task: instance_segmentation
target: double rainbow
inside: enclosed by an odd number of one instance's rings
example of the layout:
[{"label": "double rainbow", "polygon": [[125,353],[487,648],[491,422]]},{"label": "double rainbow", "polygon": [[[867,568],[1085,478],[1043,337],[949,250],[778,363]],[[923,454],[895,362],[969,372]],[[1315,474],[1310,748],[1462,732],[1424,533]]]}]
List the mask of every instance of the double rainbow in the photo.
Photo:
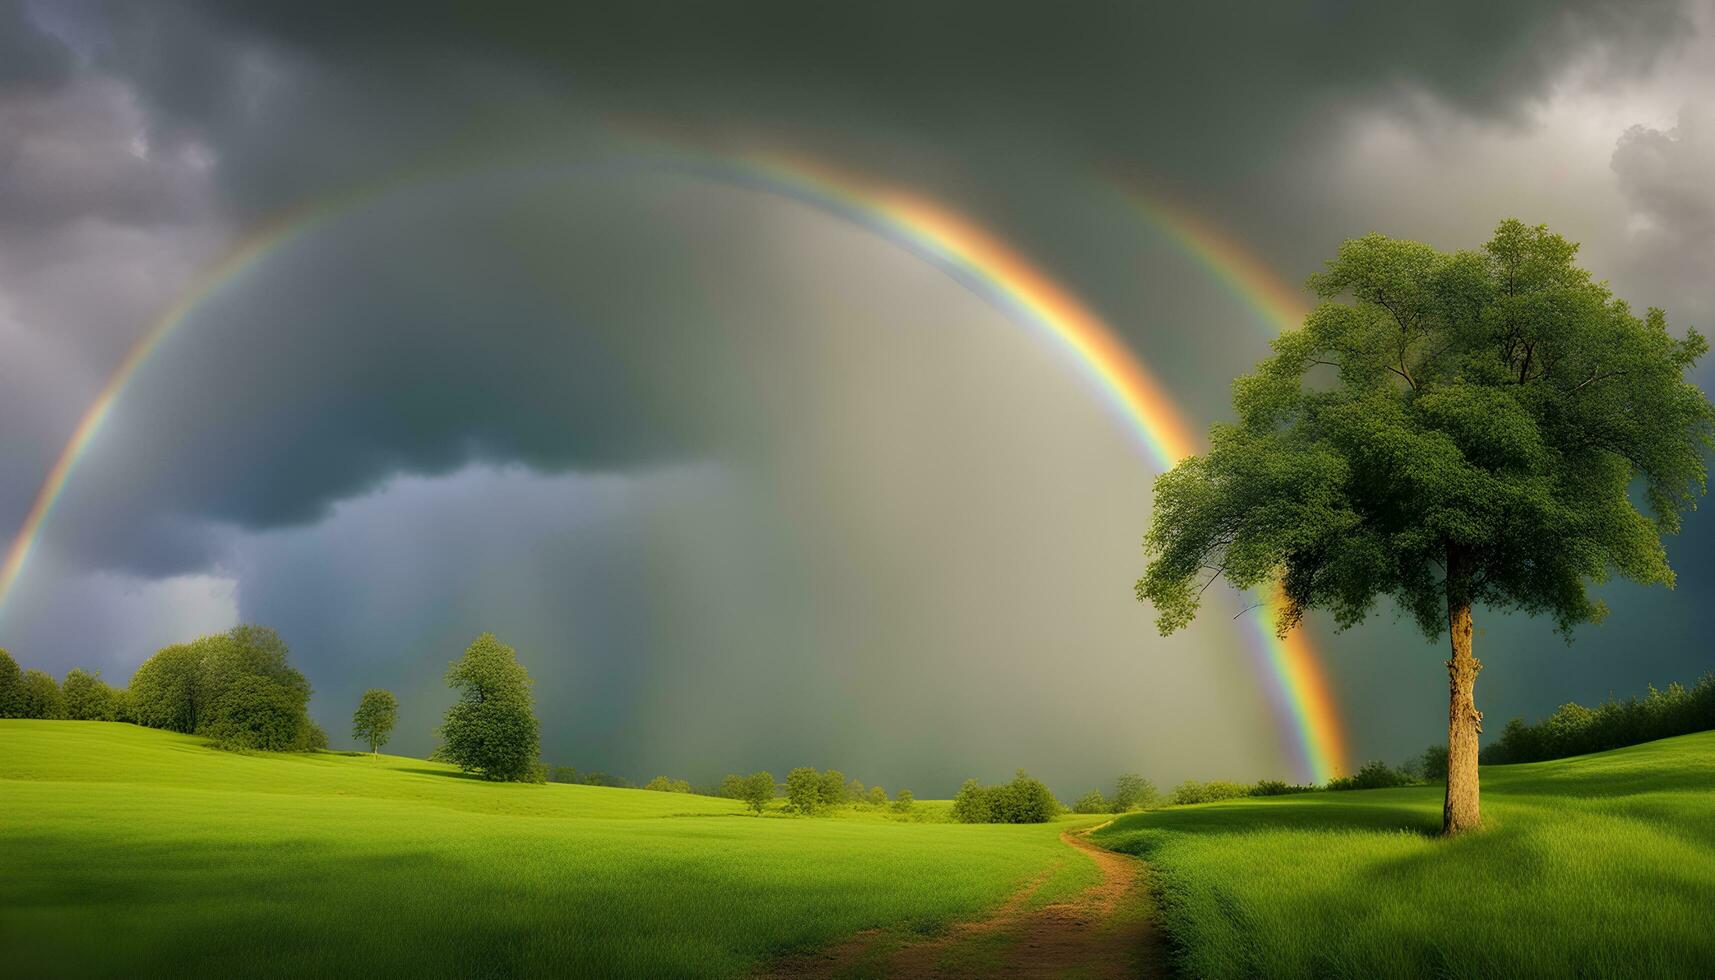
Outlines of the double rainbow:
[{"label": "double rainbow", "polygon": [[[868,182],[796,159],[714,156],[675,149],[670,152],[624,158],[610,168],[686,174],[780,195],[861,225],[930,262],[1073,357],[1156,465],[1164,470],[1197,450],[1194,431],[1158,382],[1127,345],[1100,317],[1023,255],[969,219],[926,198]],[[153,324],[116,369],[84,415],[47,476],[0,566],[0,615],[75,469],[132,379],[154,351],[198,305],[286,241],[302,236],[332,215],[345,213],[389,188],[377,188],[287,216],[247,240],[208,272]],[[1268,691],[1303,779],[1321,783],[1347,766],[1346,749],[1337,709],[1317,657],[1300,631],[1279,640],[1267,609],[1245,613]],[[1134,193],[1127,198],[1150,225],[1165,232],[1277,327],[1294,326],[1302,318],[1293,293],[1245,250],[1190,215]]]}]

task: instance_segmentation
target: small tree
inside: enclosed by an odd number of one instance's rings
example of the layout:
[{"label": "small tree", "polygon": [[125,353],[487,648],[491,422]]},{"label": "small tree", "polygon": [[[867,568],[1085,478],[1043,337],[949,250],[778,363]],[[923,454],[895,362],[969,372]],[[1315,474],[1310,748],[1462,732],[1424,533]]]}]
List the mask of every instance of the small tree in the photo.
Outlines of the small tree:
[{"label": "small tree", "polygon": [[1159,796],[1154,783],[1134,773],[1127,773],[1118,777],[1111,800],[1112,812],[1121,813],[1144,809],[1154,804]]},{"label": "small tree", "polygon": [[722,779],[719,790],[721,796],[730,799],[743,800],[747,777],[736,774],[729,774]]},{"label": "small tree", "polygon": [[84,720],[107,721],[115,720],[116,708],[114,691],[100,680],[99,670],[93,673],[74,668],[68,672],[62,687],[65,703],[65,716],[71,720]]},{"label": "small tree", "polygon": [[65,705],[62,691],[51,675],[36,669],[24,670],[21,678],[20,717],[36,719],[63,719],[65,715]]},{"label": "small tree", "polygon": [[471,644],[461,659],[450,665],[445,679],[458,693],[458,698],[448,709],[440,731],[442,756],[462,769],[495,781],[525,781],[535,778],[539,748],[539,724],[533,712],[531,680],[512,648],[500,642],[492,633],[483,633]]},{"label": "small tree", "polygon": [[911,791],[907,789],[901,789],[896,794],[892,806],[895,811],[901,813],[908,813],[914,808],[914,797]]},{"label": "small tree", "polygon": [[848,789],[845,777],[842,771],[830,769],[822,773],[819,796],[821,805],[827,807],[837,806],[846,802]]},{"label": "small tree", "polygon": [[888,800],[887,794],[883,787],[878,785],[869,787],[867,798],[867,802],[874,807],[880,807],[885,806]]},{"label": "small tree", "polygon": [[775,779],[770,771],[760,771],[743,778],[738,788],[738,798],[748,806],[755,814],[760,815],[768,803],[775,797]]},{"label": "small tree", "polygon": [[957,822],[970,823],[985,823],[992,822],[992,795],[975,777],[964,781],[954,799],[951,811],[952,818]]},{"label": "small tree", "polygon": [[798,767],[789,771],[786,781],[787,808],[795,812],[806,815],[814,813],[821,807],[823,796],[823,781],[820,773],[812,767]]},{"label": "small tree", "polygon": [[867,789],[861,781],[854,777],[846,785],[844,796],[844,802],[855,803],[864,801],[867,796]]},{"label": "small tree", "polygon": [[13,718],[22,716],[22,673],[17,663],[6,650],[0,648],[0,718]]},{"label": "small tree", "polygon": [[1096,814],[1116,812],[1117,808],[1112,806],[1100,790],[1092,790],[1074,802],[1073,811],[1080,814]]},{"label": "small tree", "polygon": [[386,744],[395,725],[397,717],[397,698],[390,692],[383,689],[369,689],[363,695],[353,717],[353,737],[369,744],[372,754],[377,754],[380,747]]},{"label": "small tree", "polygon": [[1676,532],[1705,487],[1704,451],[1715,442],[1715,408],[1686,377],[1708,346],[1695,330],[1674,339],[1660,309],[1639,316],[1574,263],[1577,246],[1544,229],[1508,220],[1481,251],[1443,254],[1426,245],[1372,235],[1348,242],[1310,285],[1324,301],[1299,328],[1276,339],[1274,356],[1234,386],[1238,422],[1214,427],[1207,455],[1189,457],[1157,480],[1139,597],[1155,604],[1163,634],[1189,624],[1213,575],[1241,589],[1279,589],[1278,629],[1285,633],[1311,608],[1328,609],[1341,629],[1362,622],[1384,595],[1413,617],[1427,638],[1450,635],[1448,760],[1443,826],[1446,835],[1479,826],[1478,751],[1481,717],[1474,703],[1473,607],[1549,615],[1562,633],[1603,618],[1607,609],[1588,590],[1614,573],[1644,584],[1673,584],[1661,536]]}]

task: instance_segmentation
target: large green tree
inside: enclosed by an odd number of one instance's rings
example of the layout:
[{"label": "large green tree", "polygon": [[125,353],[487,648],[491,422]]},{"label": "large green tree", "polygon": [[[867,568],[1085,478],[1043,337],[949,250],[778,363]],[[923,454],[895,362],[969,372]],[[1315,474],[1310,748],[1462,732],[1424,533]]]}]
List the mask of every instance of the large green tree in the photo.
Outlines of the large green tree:
[{"label": "large green tree", "polygon": [[0,718],[20,717],[22,713],[22,673],[17,663],[6,650],[0,648]]},{"label": "large green tree", "polygon": [[1139,597],[1154,604],[1163,634],[1187,625],[1216,576],[1242,589],[1279,589],[1279,630],[1288,630],[1311,608],[1329,610],[1340,629],[1361,622],[1384,596],[1409,613],[1427,637],[1451,636],[1448,766],[1443,828],[1449,834],[1480,825],[1477,758],[1481,718],[1473,698],[1472,607],[1549,616],[1563,634],[1607,612],[1590,588],[1616,573],[1639,583],[1673,584],[1660,536],[1676,531],[1705,488],[1704,451],[1712,445],[1715,409],[1686,376],[1708,345],[1695,330],[1673,337],[1660,309],[1638,314],[1574,263],[1576,246],[1546,229],[1508,220],[1481,250],[1445,254],[1427,245],[1373,235],[1347,242],[1310,285],[1322,301],[1301,327],[1276,339],[1274,356],[1235,384],[1236,422],[1213,427],[1208,453],[1188,458],[1158,479]]},{"label": "large green tree", "polygon": [[67,718],[73,720],[117,721],[117,700],[115,691],[101,680],[99,671],[89,672],[74,668],[68,672],[62,686]]},{"label": "large green tree", "polygon": [[532,682],[513,649],[500,641],[491,633],[481,634],[469,647],[462,658],[451,665],[445,679],[460,695],[448,709],[440,733],[442,744],[438,754],[463,769],[493,780],[523,781],[535,778],[539,745],[539,724],[533,712]]},{"label": "large green tree", "polygon": [[[164,648],[143,662],[132,677],[128,699],[121,699],[141,725],[208,736],[229,747],[275,750],[301,750],[325,747],[325,736],[306,714],[312,690],[306,678],[289,663],[289,648],[272,628],[243,624],[227,632]],[[289,727],[281,718],[290,715]]]},{"label": "large green tree", "polygon": [[40,670],[30,669],[22,673],[20,691],[20,717],[36,719],[65,719],[65,705],[63,693],[52,676]]},{"label": "large green tree", "polygon": [[353,717],[353,737],[368,743],[373,754],[388,741],[397,719],[397,698],[390,692],[383,689],[369,689],[363,695]]}]

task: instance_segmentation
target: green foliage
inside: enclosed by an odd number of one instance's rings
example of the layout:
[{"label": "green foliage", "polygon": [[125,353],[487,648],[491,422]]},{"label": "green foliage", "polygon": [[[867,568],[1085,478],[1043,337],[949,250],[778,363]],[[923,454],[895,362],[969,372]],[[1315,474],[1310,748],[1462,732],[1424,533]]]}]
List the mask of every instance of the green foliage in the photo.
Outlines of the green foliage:
[{"label": "green foliage", "polygon": [[863,802],[867,796],[867,789],[861,781],[854,777],[846,784],[843,796],[844,802],[853,803]]},{"label": "green foliage", "polygon": [[[1311,285],[1324,301],[1301,327],[1276,339],[1274,356],[1234,386],[1238,422],[1214,427],[1208,454],[1189,458],[1157,480],[1139,597],[1154,604],[1164,634],[1192,620],[1208,577],[1215,573],[1242,589],[1280,584],[1282,629],[1311,607],[1330,610],[1341,628],[1363,621],[1379,597],[1392,597],[1431,638],[1445,629],[1447,599],[1550,616],[1561,631],[1601,619],[1606,609],[1588,590],[1614,572],[1639,583],[1673,582],[1659,535],[1674,532],[1705,487],[1704,450],[1712,444],[1715,409],[1686,376],[1708,345],[1695,330],[1676,340],[1658,309],[1639,316],[1572,262],[1577,247],[1550,232],[1508,220],[1481,251],[1444,254],[1422,244],[1373,235],[1347,242]],[[1632,502],[1635,485],[1649,508],[1648,517]],[[1451,560],[1459,571],[1457,581],[1443,581]]]},{"label": "green foliage", "polygon": [[1327,785],[1327,789],[1337,791],[1372,789],[1385,789],[1408,785],[1414,781],[1404,773],[1392,768],[1380,761],[1373,761],[1363,765],[1358,772],[1353,775],[1331,778]]},{"label": "green foliage", "polygon": [[1109,800],[1113,812],[1120,813],[1144,809],[1154,805],[1159,795],[1157,789],[1151,781],[1132,772],[1117,777],[1114,791]]},{"label": "green foliage", "polygon": [[463,769],[497,781],[531,781],[538,777],[539,724],[535,716],[530,688],[533,683],[512,648],[500,642],[492,633],[482,633],[467,649],[462,659],[451,664],[445,678],[459,696],[447,710],[440,733],[444,758]]},{"label": "green foliage", "polygon": [[1438,838],[1444,794],[1439,785],[1232,802],[1218,808],[1160,809],[1123,817],[1091,836],[1097,843],[1145,858],[1165,899],[1156,906],[1175,953],[1178,976],[1221,978],[1699,977],[1715,962],[1715,932],[1706,927],[1715,896],[1715,731],[1566,760],[1482,769],[1486,810],[1494,829],[1449,841]]},{"label": "green foliage", "polygon": [[201,733],[207,735],[220,747],[239,750],[287,751],[309,747],[315,736],[309,731],[300,694],[286,685],[258,674],[237,674],[224,683],[218,697],[210,704]]},{"label": "green foliage", "polygon": [[894,811],[904,814],[912,811],[915,801],[912,792],[907,789],[901,789],[896,793],[892,805]]},{"label": "green foliage", "polygon": [[1206,782],[1191,780],[1182,783],[1175,788],[1171,796],[1171,802],[1177,805],[1186,805],[1213,802],[1251,796],[1251,787],[1239,783],[1218,780]]},{"label": "green foliage", "polygon": [[643,789],[651,791],[689,794],[693,791],[691,785],[686,779],[674,779],[663,776],[657,776],[646,783]]},{"label": "green foliage", "polygon": [[117,721],[119,712],[119,701],[114,690],[100,680],[99,671],[92,673],[74,667],[67,675],[62,687],[65,707],[65,717],[70,720]]},{"label": "green foliage", "polygon": [[353,737],[361,742],[367,743],[373,754],[387,742],[396,723],[398,703],[396,697],[388,690],[371,688],[364,693],[353,717]]},{"label": "green foliage", "polygon": [[1080,814],[1101,814],[1115,812],[1112,806],[1100,790],[1091,790],[1075,802],[1072,808],[1073,812]]},{"label": "green foliage", "polygon": [[19,717],[35,719],[65,719],[65,703],[63,693],[51,675],[37,669],[29,669],[22,672],[19,691]]},{"label": "green foliage", "polygon": [[867,801],[870,806],[875,807],[882,807],[886,805],[888,801],[887,793],[883,787],[876,785],[869,788],[867,795]]},{"label": "green foliage", "polygon": [[1314,787],[1294,785],[1278,780],[1263,779],[1252,785],[1247,794],[1253,797],[1261,797],[1289,795],[1313,791]]},{"label": "green foliage", "polygon": [[775,797],[775,779],[770,771],[758,771],[743,778],[737,787],[738,793],[737,799],[744,803],[756,814],[760,815],[768,803]]},{"label": "green foliage", "polygon": [[1498,740],[1482,749],[1482,760],[1486,765],[1538,761],[1599,752],[1668,737],[1715,729],[1715,674],[1706,674],[1689,689],[1675,682],[1662,691],[1651,686],[1643,698],[1632,697],[1622,701],[1611,698],[1592,709],[1573,703],[1565,704],[1534,726],[1513,718]]},{"label": "green foliage", "polygon": [[0,718],[22,717],[22,673],[17,663],[6,650],[0,648]]},{"label": "green foliage", "polygon": [[1422,776],[1425,781],[1446,783],[1448,770],[1448,750],[1446,744],[1433,744],[1426,749],[1421,758]]},{"label": "green foliage", "polygon": [[129,685],[136,722],[141,725],[189,734],[197,730],[203,706],[202,664],[209,645],[214,638],[206,637],[192,643],[175,645],[164,648],[145,660],[136,670]]},{"label": "green foliage", "polygon": [[812,767],[798,767],[789,771],[785,786],[787,803],[786,808],[790,811],[805,815],[815,814],[821,807],[823,798],[823,780],[821,774]]},{"label": "green foliage", "polygon": [[955,821],[965,823],[1038,823],[1050,821],[1063,810],[1047,787],[1021,769],[1010,782],[986,787],[974,779],[967,779],[954,799],[951,815]]},{"label": "green foliage", "polygon": [[843,772],[835,769],[829,769],[822,773],[819,794],[819,801],[822,806],[829,807],[837,806],[848,802],[848,786]]}]

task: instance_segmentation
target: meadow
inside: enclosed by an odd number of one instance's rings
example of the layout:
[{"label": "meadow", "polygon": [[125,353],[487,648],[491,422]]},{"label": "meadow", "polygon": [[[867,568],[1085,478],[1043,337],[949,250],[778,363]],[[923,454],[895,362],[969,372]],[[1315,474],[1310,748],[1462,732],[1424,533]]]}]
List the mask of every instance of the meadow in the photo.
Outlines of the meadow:
[{"label": "meadow", "polygon": [[1439,786],[1244,799],[1126,815],[1092,835],[1099,844],[1145,858],[1156,870],[1163,926],[1186,975],[1214,977],[1705,977],[1715,970],[1715,732],[1704,732],[1588,756],[1482,769],[1484,831],[1446,840],[1435,838],[1442,817]]},{"label": "meadow", "polygon": [[[0,719],[0,943],[11,975],[295,976],[326,973],[472,977],[544,974],[716,977],[739,975],[776,954],[819,947],[872,926],[929,932],[996,907],[1026,882],[1047,876],[1034,898],[1044,902],[1097,881],[1093,862],[1057,839],[1076,820],[1039,825],[958,825],[852,811],[835,820],[746,814],[738,802],[692,795],[574,785],[489,783],[422,759],[349,753],[239,754],[215,750],[196,737],[114,723]],[[925,813],[945,812],[943,803],[925,803]]]}]

